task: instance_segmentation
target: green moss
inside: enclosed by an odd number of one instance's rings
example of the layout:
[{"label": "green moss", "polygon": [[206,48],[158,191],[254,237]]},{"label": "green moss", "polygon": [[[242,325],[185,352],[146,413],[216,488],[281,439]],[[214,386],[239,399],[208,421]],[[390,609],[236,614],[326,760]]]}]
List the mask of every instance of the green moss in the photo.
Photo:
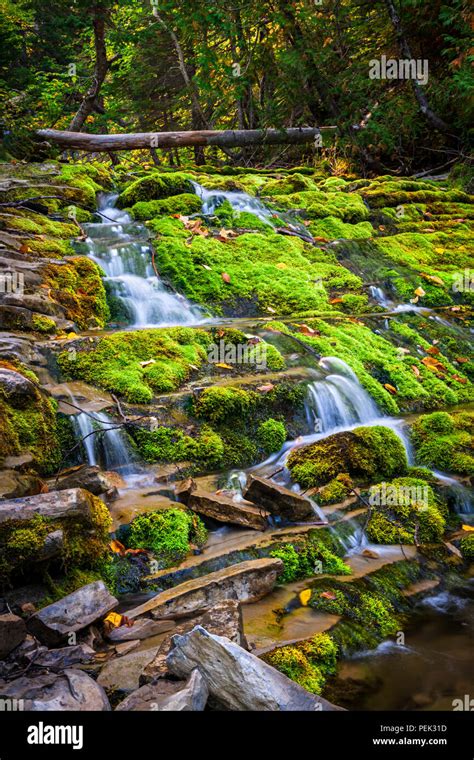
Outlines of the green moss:
[{"label": "green moss", "polygon": [[61,529],[63,536],[63,545],[59,559],[65,570],[74,572],[81,568],[95,568],[102,562],[108,551],[109,533],[112,521],[108,509],[102,501],[89,493],[89,509],[87,513],[70,516],[66,513],[62,519],[53,521],[36,514],[32,518],[26,519],[10,520],[2,524],[0,531],[0,547],[2,558],[1,580],[3,584],[9,580],[16,581],[21,575],[29,577],[38,572],[38,566],[44,571],[51,562],[43,558],[43,551],[48,534]]},{"label": "green moss", "polygon": [[405,543],[409,544],[420,543],[431,543],[441,541],[446,527],[445,517],[433,490],[425,480],[412,477],[397,478],[389,483],[383,483],[371,488],[369,500],[373,509],[367,525],[367,533],[370,540],[382,544]]},{"label": "green moss", "polygon": [[107,322],[110,315],[100,269],[96,263],[87,257],[73,257],[65,265],[49,264],[45,269],[45,282],[51,289],[51,295],[53,299],[64,307],[66,318],[75,322],[80,329],[89,329],[93,327],[103,328]]},{"label": "green moss", "polygon": [[[322,251],[294,237],[287,237],[270,232],[266,234],[250,233],[222,242],[215,238],[196,235],[190,238],[181,222],[174,220],[153,221],[150,226],[160,236],[155,242],[157,265],[162,275],[169,279],[177,289],[198,303],[204,303],[220,312],[258,314],[272,310],[282,314],[321,308],[329,309],[327,289],[343,287],[347,290],[359,289],[361,284],[359,278],[338,264],[334,254]],[[176,224],[181,226],[181,234],[177,235]],[[223,279],[223,272],[230,277],[228,282]],[[174,222],[169,230],[164,223]]]},{"label": "green moss", "polygon": [[318,493],[318,502],[323,505],[338,503],[342,502],[352,493],[353,485],[350,476],[346,473],[341,473],[326,485],[322,487]]},{"label": "green moss", "polygon": [[189,194],[193,192],[193,187],[187,175],[180,173],[160,173],[155,172],[133,182],[120,194],[117,204],[120,208],[132,207],[139,202],[165,199],[174,196],[185,193]]},{"label": "green moss", "polygon": [[349,583],[337,583],[333,581],[329,585],[327,581],[315,584],[311,599],[309,603],[313,608],[327,613],[340,615],[371,630],[378,639],[383,639],[399,630],[399,622],[395,614],[395,608],[391,601],[377,592],[368,591],[363,584]]},{"label": "green moss", "polygon": [[34,331],[43,333],[50,334],[56,331],[56,324],[54,320],[42,314],[34,313],[32,316],[32,328]]},{"label": "green moss", "polygon": [[191,542],[201,546],[207,539],[207,533],[202,522],[198,516],[182,509],[173,508],[139,515],[131,522],[128,542],[131,547],[151,550],[162,566],[166,567],[178,563],[184,559],[189,552]]},{"label": "green moss", "polygon": [[290,646],[285,646],[277,649],[263,657],[265,661],[311,693],[320,694],[328,677],[335,673],[338,650],[337,646],[328,634],[321,633],[302,643]]},{"label": "green moss", "polygon": [[469,534],[461,538],[459,546],[464,559],[470,561],[474,561],[474,534],[470,533]]},{"label": "green moss", "polygon": [[163,214],[173,214],[190,215],[200,211],[202,205],[200,199],[195,194],[187,193],[182,194],[161,200],[144,201],[140,201],[134,204],[131,210],[134,218],[138,220],[148,220]]},{"label": "green moss", "polygon": [[257,438],[258,442],[265,454],[270,454],[279,451],[283,445],[287,436],[287,432],[284,423],[271,418],[258,425],[257,434]]},{"label": "green moss", "polygon": [[[62,371],[69,377],[82,380],[120,395],[132,403],[148,403],[153,397],[154,393],[167,392],[175,389],[186,380],[195,367],[199,367],[206,359],[206,348],[212,338],[205,331],[178,327],[169,329],[134,331],[105,336],[92,345],[88,342],[80,344],[75,356],[65,351],[58,356],[58,363]],[[142,367],[142,363],[151,360],[155,362]]]},{"label": "green moss", "polygon": [[346,239],[366,239],[373,236],[374,230],[370,222],[362,222],[355,224],[344,223],[341,219],[329,216],[309,225],[309,232],[316,238],[323,238],[327,240]]},{"label": "green moss", "polygon": [[342,473],[347,473],[356,480],[362,482],[370,482],[379,477],[391,477],[405,472],[407,467],[406,453],[401,441],[391,429],[381,426],[355,428],[353,431],[334,434],[313,444],[296,449],[291,453],[287,463],[293,479],[305,488],[323,485]]},{"label": "green moss", "polygon": [[420,464],[464,475],[474,475],[474,457],[472,453],[474,441],[473,428],[474,412],[467,411],[458,413],[437,412],[419,417],[411,428],[411,436],[416,455],[416,460]]},{"label": "green moss", "polygon": [[[19,455],[30,451],[33,457],[33,466],[42,474],[52,474],[60,463],[60,447],[57,434],[56,417],[57,403],[34,388],[31,396],[24,402],[16,404],[8,400],[7,396],[0,389],[0,410],[2,421],[2,428],[0,432],[0,458]],[[33,379],[29,372],[20,367],[1,362],[0,366],[15,370],[24,376]]]},{"label": "green moss", "polygon": [[[462,383],[456,378],[463,377],[462,371],[442,355],[437,357],[444,369],[435,372],[420,360],[419,347],[426,352],[433,347],[418,332],[402,322],[390,320],[390,332],[383,335],[375,333],[362,323],[348,320],[328,321],[321,319],[305,319],[306,323],[315,330],[315,336],[296,333],[299,340],[309,345],[323,356],[335,356],[344,360],[355,373],[363,386],[381,408],[391,414],[397,414],[401,409],[433,409],[442,405],[459,403],[472,397],[472,384],[466,376]],[[400,353],[400,344],[410,347],[407,352]],[[395,390],[395,396],[386,389],[385,385],[391,385]],[[291,328],[280,325],[277,329],[291,332]]]},{"label": "green moss", "polygon": [[330,547],[325,541],[312,533],[304,542],[284,543],[272,549],[269,556],[281,559],[284,564],[283,572],[279,578],[280,583],[287,583],[313,576],[317,573],[340,575],[351,575],[351,569],[333,550],[334,544]]},{"label": "green moss", "polygon": [[229,387],[214,386],[204,389],[200,395],[193,401],[193,410],[195,415],[199,418],[207,420],[211,422],[218,423],[232,420],[232,418],[239,419],[246,418],[254,413],[257,401],[257,394],[252,391],[246,391],[239,388]]}]

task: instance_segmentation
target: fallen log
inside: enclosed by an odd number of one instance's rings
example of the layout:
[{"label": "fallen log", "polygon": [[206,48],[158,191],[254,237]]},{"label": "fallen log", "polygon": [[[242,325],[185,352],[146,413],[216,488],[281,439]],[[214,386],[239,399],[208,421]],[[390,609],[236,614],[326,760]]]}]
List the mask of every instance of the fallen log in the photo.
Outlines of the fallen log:
[{"label": "fallen log", "polygon": [[255,145],[278,144],[296,144],[312,142],[322,131],[335,130],[335,127],[305,127],[299,128],[256,130],[234,130],[218,131],[210,130],[175,132],[154,132],[120,134],[90,134],[47,129],[36,131],[38,138],[55,143],[65,149],[74,149],[95,152],[103,152],[140,149],[203,146],[232,147],[243,147]]}]

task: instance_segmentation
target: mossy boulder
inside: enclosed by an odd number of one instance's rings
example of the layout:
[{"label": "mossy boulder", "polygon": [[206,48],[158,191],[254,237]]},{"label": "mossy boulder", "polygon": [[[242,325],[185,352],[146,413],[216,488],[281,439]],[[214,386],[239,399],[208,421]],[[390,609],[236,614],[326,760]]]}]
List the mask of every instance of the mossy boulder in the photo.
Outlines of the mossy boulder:
[{"label": "mossy boulder", "polygon": [[416,420],[411,429],[411,437],[416,453],[416,459],[419,464],[437,468],[462,475],[474,475],[474,457],[473,453],[474,437],[473,433],[474,425],[474,412],[467,410],[450,414],[446,412],[437,412],[422,416]]},{"label": "mossy boulder", "polygon": [[388,483],[379,484],[371,488],[369,500],[373,510],[367,526],[367,533],[370,540],[382,544],[396,544],[433,543],[441,541],[446,527],[445,513],[433,490],[425,480],[413,477],[396,478]]},{"label": "mossy boulder", "polygon": [[198,368],[207,358],[206,349],[211,340],[210,335],[203,330],[177,327],[168,329],[133,331],[109,335],[95,342],[82,341],[75,345],[76,352],[63,351],[58,358],[58,363],[61,369],[69,378],[80,379],[123,396],[127,401],[135,403],[149,403],[155,394],[174,390],[188,378],[193,369]]},{"label": "mossy boulder", "polygon": [[0,362],[0,411],[2,419],[0,434],[0,460],[8,456],[15,456],[30,452],[33,458],[33,467],[41,474],[51,474],[60,463],[60,447],[58,437],[56,419],[57,403],[38,387],[38,379],[34,374],[21,365],[7,362]]},{"label": "mossy boulder", "polygon": [[131,183],[121,194],[118,199],[117,204],[120,208],[126,208],[131,207],[141,201],[151,201],[164,199],[184,193],[193,193],[193,186],[188,175],[177,172],[175,173],[153,173],[143,178],[138,179]]},{"label": "mossy boulder", "polygon": [[122,534],[128,546],[136,549],[141,548],[152,551],[161,567],[167,567],[181,562],[191,550],[191,545],[201,546],[207,541],[207,532],[201,519],[193,512],[180,508],[171,508],[139,515],[131,522],[126,531]]},{"label": "mossy boulder", "polygon": [[338,647],[329,635],[325,633],[320,633],[305,641],[295,645],[280,647],[261,658],[269,664],[297,683],[307,691],[316,694],[321,694],[327,678],[336,672]]},{"label": "mossy boulder", "polygon": [[131,209],[133,217],[137,220],[148,220],[161,215],[175,214],[190,215],[200,211],[202,204],[197,195],[185,192],[181,194],[160,200],[140,201],[134,204]]},{"label": "mossy boulder", "polygon": [[403,443],[390,428],[379,426],[357,428],[352,431],[337,433],[307,446],[295,449],[290,455],[287,462],[292,478],[304,488],[324,485],[342,473],[346,473],[359,482],[371,482],[375,479],[405,474],[407,467],[407,458]]},{"label": "mossy boulder", "polygon": [[89,329],[95,327],[103,328],[107,322],[110,316],[106,298],[106,294],[102,279],[102,272],[96,263],[87,257],[73,257],[63,264],[48,264],[43,273],[45,277],[45,284],[51,288],[51,297],[63,307],[66,318],[74,322],[81,329]]},{"label": "mossy boulder", "polygon": [[109,532],[112,522],[108,508],[99,498],[82,489],[70,489],[64,491],[54,492],[1,502],[0,509],[0,577],[4,583],[9,579],[18,579],[20,573],[29,577],[31,566],[41,562],[44,569],[52,561],[59,563],[67,569],[98,567],[108,553]]}]

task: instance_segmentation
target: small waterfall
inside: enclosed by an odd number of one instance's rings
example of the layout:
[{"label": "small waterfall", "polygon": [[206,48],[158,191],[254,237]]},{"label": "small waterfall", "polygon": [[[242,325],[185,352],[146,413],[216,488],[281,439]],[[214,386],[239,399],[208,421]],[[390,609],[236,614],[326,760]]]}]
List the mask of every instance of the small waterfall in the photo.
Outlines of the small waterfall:
[{"label": "small waterfall", "polygon": [[244,192],[237,191],[211,190],[204,187],[196,182],[192,182],[195,192],[202,199],[202,214],[211,216],[225,201],[229,202],[233,209],[237,212],[245,212],[253,214],[263,222],[272,227],[283,226],[295,232],[310,243],[314,241],[306,227],[293,216],[289,214],[270,209],[260,200]]},{"label": "small waterfall", "polygon": [[122,430],[112,418],[104,412],[98,412],[90,413],[82,412],[71,417],[72,422],[77,439],[82,440],[86,453],[88,465],[101,465],[107,470],[119,470],[124,474],[134,469],[134,459],[133,454]]},{"label": "small waterfall", "polygon": [[459,514],[463,514],[465,515],[474,513],[474,499],[472,491],[461,483],[456,479],[436,470],[433,470],[433,475],[447,487],[452,497],[455,511]]},{"label": "small waterfall", "polygon": [[103,194],[99,201],[100,223],[83,224],[87,237],[85,243],[88,255],[103,269],[112,292],[120,301],[123,307],[124,314],[132,326],[143,327],[196,324],[202,317],[200,310],[189,303],[185,297],[168,290],[156,274],[152,262],[152,251],[148,241],[148,231],[143,225],[133,222],[128,214],[114,207],[118,194]]},{"label": "small waterfall", "polygon": [[380,416],[377,407],[369,395],[361,386],[355,374],[344,361],[335,357],[323,357],[319,363],[322,369],[332,372],[323,379],[314,381],[308,386],[307,409],[307,416],[313,419],[316,432],[328,434],[338,429],[368,422]]},{"label": "small waterfall", "polygon": [[369,287],[369,291],[372,298],[382,307],[387,308],[393,305],[393,303],[386,295],[381,287],[372,285]]}]

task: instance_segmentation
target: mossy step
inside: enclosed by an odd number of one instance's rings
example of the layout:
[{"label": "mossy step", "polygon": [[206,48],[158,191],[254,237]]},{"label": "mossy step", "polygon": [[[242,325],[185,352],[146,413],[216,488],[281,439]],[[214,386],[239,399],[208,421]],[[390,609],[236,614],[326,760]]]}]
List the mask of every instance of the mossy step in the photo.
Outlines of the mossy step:
[{"label": "mossy step", "polygon": [[[204,548],[201,555],[195,555],[187,558],[177,567],[161,570],[144,578],[146,584],[162,585],[168,588],[193,578],[201,577],[221,567],[228,567],[245,559],[255,552],[261,552],[277,543],[290,543],[303,539],[312,531],[330,529],[327,525],[307,524],[309,525],[296,525],[284,528],[280,528],[257,535],[252,530],[240,531],[235,531],[230,537]],[[345,514],[331,523],[331,531],[336,525],[360,519],[366,512],[366,508],[359,508]]]},{"label": "mossy step", "polygon": [[[276,623],[275,610],[282,609],[295,600],[296,596],[311,585],[313,578],[290,584],[283,591],[276,589],[264,599],[248,607],[243,608],[244,631],[248,641],[256,647],[253,651],[258,656],[268,653],[278,648],[306,640],[319,633],[330,631],[342,618],[338,615],[318,611],[308,606],[298,606]],[[380,553],[379,558],[368,558],[359,553],[344,559],[354,572],[349,576],[332,576],[318,575],[317,580],[328,578],[349,584],[369,576],[384,567],[401,561],[414,559],[416,555],[416,548],[412,546],[378,546],[373,550]],[[300,630],[304,630],[304,635],[299,635]]]}]

